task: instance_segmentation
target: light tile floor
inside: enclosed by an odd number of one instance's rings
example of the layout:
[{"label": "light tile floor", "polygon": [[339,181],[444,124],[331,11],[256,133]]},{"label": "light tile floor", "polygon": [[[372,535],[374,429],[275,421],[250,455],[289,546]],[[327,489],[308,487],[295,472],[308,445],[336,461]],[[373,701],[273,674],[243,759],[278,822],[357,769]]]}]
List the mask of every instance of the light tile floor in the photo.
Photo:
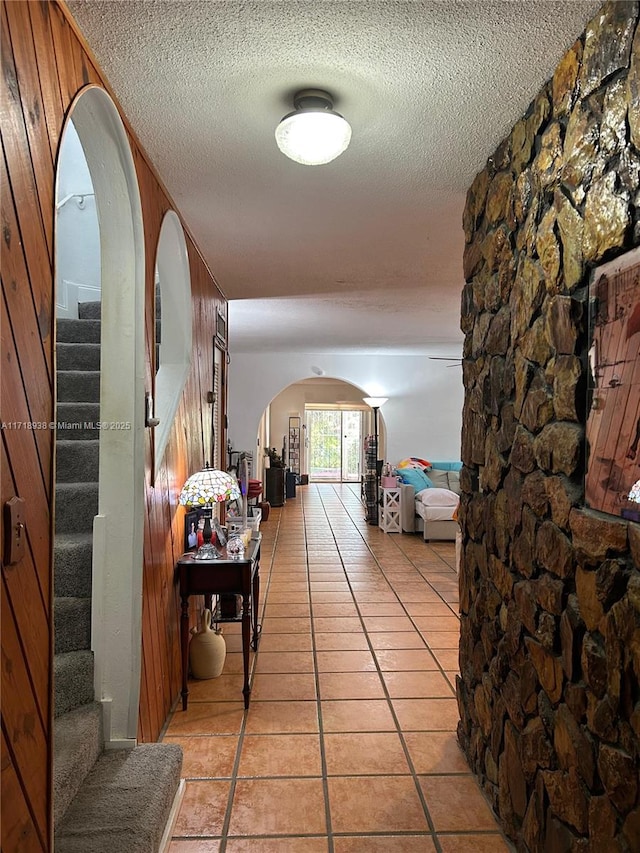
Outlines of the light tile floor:
[{"label": "light tile floor", "polygon": [[258,651],[252,657],[252,696],[249,711],[243,712],[241,639],[238,625],[224,625],[228,653],[223,676],[208,681],[191,681],[188,711],[175,710],[163,739],[183,746],[186,792],[173,831],[170,853],[470,853],[502,853],[510,849],[456,742],[458,715],[455,693],[459,628],[453,542],[424,543],[420,535],[387,534],[365,522],[358,486],[315,484],[303,487],[262,525],[260,617],[264,628]]}]

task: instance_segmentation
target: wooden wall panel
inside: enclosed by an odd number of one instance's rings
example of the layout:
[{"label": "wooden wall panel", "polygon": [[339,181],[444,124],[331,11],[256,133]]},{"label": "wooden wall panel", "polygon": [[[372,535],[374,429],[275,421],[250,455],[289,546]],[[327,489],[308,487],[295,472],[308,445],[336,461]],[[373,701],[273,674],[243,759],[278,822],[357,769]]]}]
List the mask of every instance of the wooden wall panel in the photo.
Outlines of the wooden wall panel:
[{"label": "wooden wall panel", "polygon": [[[38,708],[38,700],[26,669],[18,664],[25,658],[25,650],[22,646],[22,638],[25,633],[24,626],[19,625],[11,608],[10,596],[3,577],[0,617],[2,621],[2,667],[0,679],[3,700],[2,709],[2,728],[6,733],[14,759],[14,766],[21,768],[20,781],[35,822],[38,834],[42,840],[46,839],[50,801],[48,760],[43,773],[24,772],[25,768],[35,767],[40,764],[42,755],[48,756],[47,729],[42,723]],[[2,850],[6,850],[3,839]]]},{"label": "wooden wall panel", "polygon": [[2,849],[20,851],[24,853],[42,853],[46,848],[39,836],[19,779],[8,747],[6,734],[3,728],[2,732],[1,753],[2,818]]},{"label": "wooden wall panel", "polygon": [[[2,420],[54,421],[54,304],[55,164],[66,117],[76,96],[88,84],[108,85],[64,6],[54,2],[13,3],[0,0],[2,68],[1,85],[2,179],[2,246],[1,389]],[[52,541],[53,430],[2,430],[1,503],[16,493],[27,499],[28,555],[14,567],[2,566],[2,774],[3,796],[2,848],[4,853],[51,851]],[[184,480],[208,459],[211,410],[205,393],[212,388],[216,310],[227,307],[213,277],[187,233],[193,304],[193,362],[158,476],[153,472],[153,433],[148,430],[145,445],[145,485],[141,696],[138,727],[140,741],[156,741],[180,692],[179,608],[174,566],[183,549],[183,509],[178,506],[178,495]],[[146,388],[154,392],[155,329],[154,282],[155,258],[162,218],[173,206],[122,112],[139,181],[143,218],[146,262],[145,313]],[[193,601],[191,619],[195,622],[201,602]]]},{"label": "wooden wall panel", "polygon": [[33,171],[40,216],[49,254],[50,264],[53,255],[54,186],[52,180],[54,164],[48,139],[41,93],[28,3],[9,3],[6,7],[23,114],[25,118],[25,128]]},{"label": "wooden wall panel", "polygon": [[53,38],[49,15],[50,7],[48,3],[42,2],[33,2],[28,4],[35,50],[35,56],[38,72],[38,77],[47,131],[46,137],[50,147],[52,162],[56,160],[58,150],[59,136],[62,127],[64,115],[62,101],[57,75],[57,68],[53,44]]}]

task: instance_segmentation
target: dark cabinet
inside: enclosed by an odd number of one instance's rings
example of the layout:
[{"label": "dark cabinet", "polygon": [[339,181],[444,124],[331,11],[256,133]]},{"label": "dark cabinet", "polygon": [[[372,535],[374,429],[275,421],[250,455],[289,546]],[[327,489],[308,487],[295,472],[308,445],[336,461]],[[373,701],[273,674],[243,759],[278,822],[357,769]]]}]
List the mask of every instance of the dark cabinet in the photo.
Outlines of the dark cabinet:
[{"label": "dark cabinet", "polygon": [[285,501],[285,468],[271,467],[265,469],[264,473],[265,477],[265,499],[274,507],[278,507],[283,505]]}]

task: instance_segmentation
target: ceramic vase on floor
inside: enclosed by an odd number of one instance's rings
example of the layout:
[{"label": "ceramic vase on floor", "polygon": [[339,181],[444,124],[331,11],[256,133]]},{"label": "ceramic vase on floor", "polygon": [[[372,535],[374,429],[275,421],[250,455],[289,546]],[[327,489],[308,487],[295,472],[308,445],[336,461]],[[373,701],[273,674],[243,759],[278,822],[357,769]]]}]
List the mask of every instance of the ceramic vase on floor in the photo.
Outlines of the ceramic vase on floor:
[{"label": "ceramic vase on floor", "polygon": [[196,628],[191,630],[192,637],[190,642],[189,651],[190,668],[192,676],[197,679],[208,679],[218,677],[222,673],[226,657],[226,643],[222,634],[211,626],[211,613],[210,609],[204,609],[202,619],[202,626],[199,632]]}]

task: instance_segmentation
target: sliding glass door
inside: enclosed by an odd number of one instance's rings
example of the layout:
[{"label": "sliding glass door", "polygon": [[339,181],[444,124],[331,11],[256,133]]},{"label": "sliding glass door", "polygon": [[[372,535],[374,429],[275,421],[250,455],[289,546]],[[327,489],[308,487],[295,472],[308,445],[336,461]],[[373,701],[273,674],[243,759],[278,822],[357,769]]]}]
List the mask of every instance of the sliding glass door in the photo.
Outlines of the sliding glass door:
[{"label": "sliding glass door", "polygon": [[362,412],[355,410],[327,409],[307,409],[306,414],[309,463],[308,468],[310,481],[341,482],[356,482],[360,480],[362,449]]}]

